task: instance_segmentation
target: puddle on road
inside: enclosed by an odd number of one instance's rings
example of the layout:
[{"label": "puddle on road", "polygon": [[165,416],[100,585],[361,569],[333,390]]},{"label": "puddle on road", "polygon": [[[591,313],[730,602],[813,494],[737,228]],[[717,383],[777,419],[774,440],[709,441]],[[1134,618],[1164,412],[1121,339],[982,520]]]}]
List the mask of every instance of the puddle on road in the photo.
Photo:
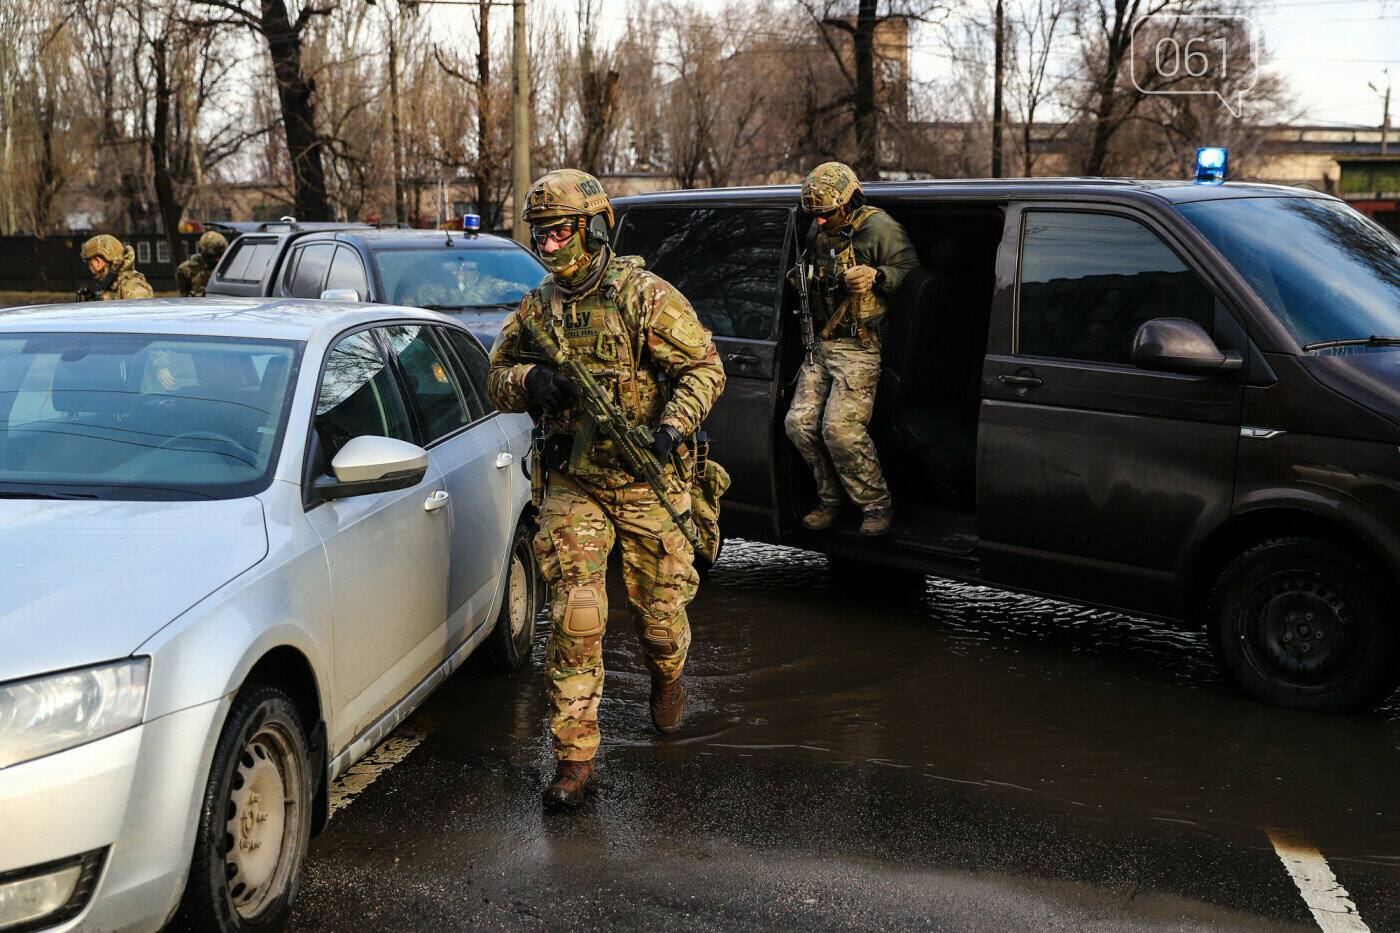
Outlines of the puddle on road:
[{"label": "puddle on road", "polygon": [[[1400,864],[1400,713],[1394,705],[1372,716],[1329,716],[1273,708],[1232,695],[1217,672],[1204,636],[1133,618],[931,578],[900,593],[883,592],[844,569],[837,574],[820,554],[733,541],[691,610],[695,638],[688,670],[691,697],[680,745],[725,754],[863,761],[919,773],[931,780],[980,784],[1004,793],[1034,795],[1093,815],[1191,824],[1254,845],[1268,845],[1260,827],[1284,828],[1311,838],[1328,856]],[[645,722],[646,675],[627,614],[615,609],[605,647],[609,672],[602,713],[605,743],[651,745],[655,741]],[[449,726],[456,742],[486,745],[545,743],[540,678],[489,679],[492,692],[509,683],[510,700],[472,705],[482,715]]]}]

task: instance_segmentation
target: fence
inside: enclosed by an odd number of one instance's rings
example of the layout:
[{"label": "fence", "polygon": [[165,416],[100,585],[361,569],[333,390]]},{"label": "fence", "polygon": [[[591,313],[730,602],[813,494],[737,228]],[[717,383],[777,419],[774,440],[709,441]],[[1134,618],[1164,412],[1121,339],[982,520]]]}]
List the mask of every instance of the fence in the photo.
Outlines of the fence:
[{"label": "fence", "polygon": [[[81,246],[91,234],[74,234],[43,238],[28,236],[0,236],[0,291],[73,291],[80,286],[92,286],[92,278],[81,256]],[[175,268],[165,236],[158,234],[119,235],[123,243],[134,248],[137,256],[136,268],[145,275],[155,291],[175,291]],[[193,255],[198,239],[198,234],[182,235],[187,255]]]}]

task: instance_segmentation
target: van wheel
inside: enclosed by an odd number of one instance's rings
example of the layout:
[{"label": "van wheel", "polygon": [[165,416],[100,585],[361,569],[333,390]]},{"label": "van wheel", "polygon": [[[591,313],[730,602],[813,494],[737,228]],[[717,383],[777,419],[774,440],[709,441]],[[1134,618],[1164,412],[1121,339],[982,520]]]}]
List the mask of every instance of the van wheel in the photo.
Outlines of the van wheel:
[{"label": "van wheel", "polygon": [[538,566],[532,543],[532,531],[523,520],[516,529],[508,564],[505,592],[495,625],[484,646],[488,662],[493,668],[510,673],[525,667],[530,661],[533,648],[540,590]]},{"label": "van wheel", "polygon": [[1249,696],[1277,705],[1326,712],[1355,711],[1376,705],[1394,689],[1396,636],[1390,618],[1383,612],[1371,574],[1346,551],[1321,540],[1302,538],[1280,538],[1261,543],[1240,554],[1222,573],[1214,591],[1210,621],[1212,646],[1233,685]]},{"label": "van wheel", "polygon": [[309,844],[314,790],[305,731],[292,699],[279,689],[255,684],[238,693],[216,747],[201,810],[188,885],[172,925],[176,930],[273,931],[284,926],[300,883],[303,861]]}]

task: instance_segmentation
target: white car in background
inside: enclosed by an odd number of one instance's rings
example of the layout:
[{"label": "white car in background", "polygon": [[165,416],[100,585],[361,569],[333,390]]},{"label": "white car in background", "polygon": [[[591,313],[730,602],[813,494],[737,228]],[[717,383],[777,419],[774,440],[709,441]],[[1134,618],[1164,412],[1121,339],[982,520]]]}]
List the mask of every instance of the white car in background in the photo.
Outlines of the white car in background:
[{"label": "white car in background", "polygon": [[26,308],[0,315],[0,919],[0,931],[156,929],[169,922],[192,929],[270,929],[281,925],[295,896],[309,837],[327,819],[327,783],[377,743],[481,644],[507,670],[529,663],[538,595],[528,482],[518,467],[529,446],[530,419],[493,412],[485,396],[486,354],[459,323],[434,312],[380,305],[276,299],[138,301]]}]

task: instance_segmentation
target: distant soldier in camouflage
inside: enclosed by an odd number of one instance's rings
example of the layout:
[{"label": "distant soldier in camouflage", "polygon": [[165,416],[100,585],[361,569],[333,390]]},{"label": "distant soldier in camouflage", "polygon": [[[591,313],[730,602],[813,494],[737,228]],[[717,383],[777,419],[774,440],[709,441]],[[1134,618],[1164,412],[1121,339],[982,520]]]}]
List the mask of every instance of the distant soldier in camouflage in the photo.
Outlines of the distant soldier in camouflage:
[{"label": "distant soldier in camouflage", "polygon": [[224,236],[214,231],[207,231],[199,238],[196,255],[182,262],[176,269],[176,284],[180,295],[184,297],[205,297],[207,284],[214,270],[228,245]]},{"label": "distant soldier in camouflage", "polygon": [[808,279],[817,349],[801,368],[793,401],[785,420],[786,433],[813,470],[819,494],[819,505],[801,521],[808,530],[825,530],[836,521],[845,495],[864,512],[860,533],[871,536],[887,534],[893,521],[892,501],[868,427],[881,370],[881,347],[892,302],[907,272],[919,264],[906,230],[883,210],[865,205],[863,191],[852,169],[840,163],[827,162],[814,169],[803,183],[801,209],[815,217],[817,228],[806,250],[806,268],[797,272]]},{"label": "distant soldier in camouflage", "polygon": [[535,548],[552,593],[547,668],[550,721],[558,767],[543,797],[546,805],[578,805],[596,785],[593,759],[600,740],[597,717],[603,684],[602,641],[607,614],[605,571],[615,542],[620,548],[623,578],[652,681],[651,718],[658,731],[668,734],[678,726],[684,703],[681,676],[691,638],[685,610],[699,584],[691,548],[650,487],[622,469],[611,446],[577,405],[578,389],[543,358],[521,325],[531,318],[594,377],[634,423],[651,431],[653,452],[665,466],[670,501],[682,512],[689,506],[688,486],[694,466],[688,442],[723,389],[724,373],[710,336],[684,297],[663,279],[643,270],[640,257],[613,257],[608,245],[614,212],[597,179],[578,170],[561,170],[544,175],[528,192],[524,213],[536,251],[553,276],[525,297],[518,311],[507,319],[492,352],[489,393],[500,410],[535,412],[543,436],[535,450],[547,474],[544,484]]},{"label": "distant soldier in camouflage", "polygon": [[144,276],[135,269],[135,251],[130,247],[124,247],[116,237],[108,234],[102,234],[85,241],[82,250],[82,254],[97,285],[96,293],[89,289],[79,290],[80,300],[118,300],[152,298],[154,293]]}]

